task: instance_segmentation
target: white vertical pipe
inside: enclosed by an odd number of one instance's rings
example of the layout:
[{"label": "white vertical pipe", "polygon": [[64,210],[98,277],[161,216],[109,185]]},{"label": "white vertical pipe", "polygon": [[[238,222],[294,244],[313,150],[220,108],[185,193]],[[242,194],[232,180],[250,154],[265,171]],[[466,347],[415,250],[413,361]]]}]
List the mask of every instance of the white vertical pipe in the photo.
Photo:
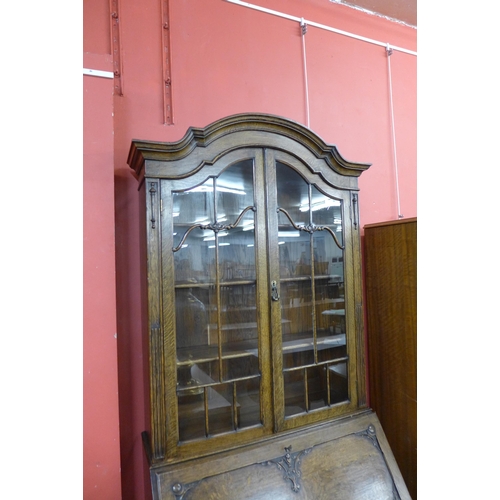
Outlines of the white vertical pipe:
[{"label": "white vertical pipe", "polygon": [[397,154],[396,144],[395,125],[394,114],[393,101],[392,82],[391,65],[390,60],[392,52],[392,48],[387,43],[386,48],[388,66],[388,72],[389,88],[390,100],[391,122],[392,135],[393,151],[396,185],[397,208],[398,214],[398,218],[403,218],[400,207],[399,177],[398,171]]}]

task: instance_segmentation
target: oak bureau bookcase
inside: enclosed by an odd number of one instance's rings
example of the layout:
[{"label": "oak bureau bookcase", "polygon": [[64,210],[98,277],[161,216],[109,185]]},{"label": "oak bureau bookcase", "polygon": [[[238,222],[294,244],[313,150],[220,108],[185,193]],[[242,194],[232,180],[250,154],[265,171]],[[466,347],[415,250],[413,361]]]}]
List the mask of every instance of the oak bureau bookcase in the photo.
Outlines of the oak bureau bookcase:
[{"label": "oak bureau bookcase", "polygon": [[144,248],[145,336],[149,347],[150,427],[143,435],[149,460],[154,498],[189,499],[334,498],[376,498],[409,498],[376,415],[366,405],[363,322],[357,177],[370,165],[349,162],[306,127],[284,118],[265,114],[239,114],[222,119],[204,128],[190,128],[182,139],[172,144],[132,140],[128,162],[138,178]]}]

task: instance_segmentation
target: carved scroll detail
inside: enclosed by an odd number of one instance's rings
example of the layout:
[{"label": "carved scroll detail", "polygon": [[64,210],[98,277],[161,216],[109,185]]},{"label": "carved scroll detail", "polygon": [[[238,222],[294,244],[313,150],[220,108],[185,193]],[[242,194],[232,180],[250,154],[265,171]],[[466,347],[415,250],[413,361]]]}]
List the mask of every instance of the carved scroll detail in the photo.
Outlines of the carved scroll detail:
[{"label": "carved scroll detail", "polygon": [[288,219],[292,225],[296,230],[303,231],[307,232],[311,234],[317,231],[326,231],[330,233],[334,240],[336,244],[341,250],[345,250],[345,246],[341,245],[332,229],[326,226],[316,225],[314,223],[304,224],[299,225],[295,223],[290,215],[286,210],[282,208],[278,208],[277,211],[283,213]]},{"label": "carved scroll detail", "polygon": [[180,242],[177,246],[172,249],[174,253],[180,250],[190,232],[197,228],[204,230],[210,229],[217,233],[223,230],[230,230],[236,227],[239,223],[247,211],[251,210],[256,213],[256,207],[252,206],[248,206],[241,212],[239,216],[233,224],[222,224],[216,220],[214,223],[206,224],[195,224],[189,227],[184,234]]},{"label": "carved scroll detail", "polygon": [[276,465],[279,470],[283,472],[283,479],[292,481],[291,487],[292,491],[297,492],[300,490],[301,486],[299,481],[301,476],[300,465],[301,457],[312,452],[312,448],[293,453],[291,453],[292,446],[285,447],[285,455],[282,457],[264,462],[263,465]]}]

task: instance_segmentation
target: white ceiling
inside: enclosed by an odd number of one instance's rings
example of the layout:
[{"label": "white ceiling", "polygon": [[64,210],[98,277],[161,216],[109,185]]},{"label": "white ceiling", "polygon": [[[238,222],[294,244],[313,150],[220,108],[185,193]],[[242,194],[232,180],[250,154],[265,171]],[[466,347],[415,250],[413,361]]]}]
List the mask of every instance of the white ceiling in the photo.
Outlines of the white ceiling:
[{"label": "white ceiling", "polygon": [[331,0],[331,1],[348,5],[372,12],[404,23],[411,26],[417,27],[417,0]]}]

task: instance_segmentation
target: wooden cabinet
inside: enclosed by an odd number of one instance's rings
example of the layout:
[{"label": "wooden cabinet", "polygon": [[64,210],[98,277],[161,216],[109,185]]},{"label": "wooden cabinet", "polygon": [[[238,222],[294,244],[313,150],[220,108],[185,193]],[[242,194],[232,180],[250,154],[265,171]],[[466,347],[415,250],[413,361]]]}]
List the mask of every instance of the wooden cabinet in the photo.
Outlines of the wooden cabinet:
[{"label": "wooden cabinet", "polygon": [[[183,139],[174,143],[132,142],[128,162],[137,175],[141,199],[144,247],[145,337],[148,341],[149,355],[151,427],[145,435],[148,450],[155,498],[184,498],[184,482],[173,478],[186,462],[203,464],[199,479],[207,476],[211,463],[225,463],[228,470],[234,470],[237,452],[294,435],[342,417],[362,414],[366,406],[357,177],[370,166],[345,161],[334,146],[327,145],[307,128],[289,120],[269,115],[245,114],[225,118],[203,129],[190,128]],[[168,487],[158,478],[173,477]]]},{"label": "wooden cabinet", "polygon": [[366,294],[370,400],[371,407],[376,411],[413,499],[417,499],[417,443],[416,336],[417,330],[416,307],[416,278],[417,222],[415,218],[364,226],[365,280]]}]

